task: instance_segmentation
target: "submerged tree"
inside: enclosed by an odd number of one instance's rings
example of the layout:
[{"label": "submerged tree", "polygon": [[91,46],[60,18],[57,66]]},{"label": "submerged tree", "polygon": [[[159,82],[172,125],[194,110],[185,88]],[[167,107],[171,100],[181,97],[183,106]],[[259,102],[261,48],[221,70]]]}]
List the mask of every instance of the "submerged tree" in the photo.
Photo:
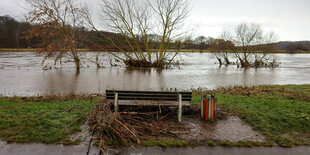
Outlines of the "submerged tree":
[{"label": "submerged tree", "polygon": [[231,64],[230,59],[230,54],[234,51],[235,47],[233,43],[231,41],[222,39],[218,39],[214,40],[210,47],[210,48],[212,51],[213,52],[217,52],[214,54],[218,61],[221,66],[224,62],[227,65]]},{"label": "submerged tree", "polygon": [[[153,67],[162,68],[170,66],[173,60],[182,46],[173,46],[172,44],[175,40],[179,40],[183,34],[179,32],[180,28],[184,25],[185,20],[189,12],[189,5],[187,0],[109,0],[103,0],[102,13],[102,18],[105,24],[109,29],[111,31],[119,33],[122,35],[121,40],[114,40],[108,36],[100,32],[96,27],[91,18],[89,10],[85,15],[91,27],[97,31],[101,36],[100,40],[114,47],[119,51],[124,52],[125,58],[115,55],[117,59],[122,60],[127,66],[138,67]],[[150,38],[150,34],[156,34],[159,36],[159,40],[155,47]],[[168,50],[174,47],[180,47],[172,56],[168,58]],[[125,49],[119,46],[116,42],[125,42],[129,48]]]},{"label": "submerged tree", "polygon": [[81,65],[79,53],[77,51],[78,46],[83,42],[83,35],[77,33],[79,27],[83,26],[83,18],[82,14],[83,12],[81,8],[77,7],[73,0],[25,0],[31,9],[29,11],[27,15],[27,19],[30,23],[34,24],[31,29],[27,33],[26,39],[30,39],[35,37],[39,37],[42,39],[41,48],[36,51],[39,54],[43,54],[46,58],[55,57],[55,63],[60,60],[65,56],[67,56],[74,61],[77,70],[79,71]]},{"label": "submerged tree", "polygon": [[[240,63],[241,67],[248,67],[252,66],[256,67],[265,66],[269,66],[273,67],[276,66],[276,59],[269,55],[275,48],[273,43],[274,41],[274,34],[272,33],[265,34],[259,25],[242,23],[242,24],[237,25],[232,33],[225,33],[226,37],[224,37],[235,45],[230,47],[230,51],[234,53],[234,57],[236,58],[238,63]],[[226,49],[226,44],[222,43],[222,47],[216,47]],[[221,55],[221,57],[226,57],[228,55]]]}]

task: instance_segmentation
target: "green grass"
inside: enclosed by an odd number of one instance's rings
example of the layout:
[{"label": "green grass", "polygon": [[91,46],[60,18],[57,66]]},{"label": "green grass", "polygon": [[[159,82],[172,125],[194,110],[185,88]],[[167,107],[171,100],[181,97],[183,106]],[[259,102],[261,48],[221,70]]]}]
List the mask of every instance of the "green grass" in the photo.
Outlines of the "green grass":
[{"label": "green grass", "polygon": [[[253,88],[242,87],[227,89],[229,91],[219,90],[206,93],[216,93],[216,95],[220,109],[227,112],[232,113],[239,116],[255,130],[264,134],[268,141],[274,142],[282,146],[289,147],[295,145],[309,145],[310,141],[310,85],[288,85],[284,86],[261,86]],[[204,92],[196,92],[192,100],[192,104],[200,104],[200,94]],[[222,142],[226,145],[230,145],[230,142]]]},{"label": "green grass", "polygon": [[219,144],[222,146],[231,147],[248,147],[263,146],[269,147],[273,146],[273,144],[269,142],[265,141],[263,142],[253,141],[247,140],[243,140],[235,142],[230,141],[226,140],[223,140],[222,142],[221,140]]},{"label": "green grass", "polygon": [[31,143],[29,142],[74,144],[74,142],[69,141],[69,136],[80,131],[80,126],[85,123],[87,117],[87,113],[90,112],[92,106],[96,104],[98,99],[90,100],[92,99],[80,99],[76,98],[66,99],[46,99],[38,97],[32,97],[28,98],[16,97],[12,98],[2,97],[0,99],[0,139],[8,142]]},{"label": "green grass", "polygon": [[[241,141],[237,142],[221,141],[218,145],[231,146],[256,146],[260,145],[267,146],[271,146],[276,143],[282,146],[307,145],[310,143],[310,85],[287,85],[283,86],[269,86],[247,87],[221,88],[214,91],[198,91],[194,92],[191,104],[200,104],[202,94],[208,94],[212,93],[216,95],[220,109],[238,116],[266,137],[266,142]],[[5,141],[12,142],[27,143],[31,142],[72,144],[77,143],[69,141],[69,136],[80,131],[80,126],[84,123],[87,118],[87,114],[92,108],[98,102],[99,98],[94,99],[74,97],[67,98],[55,97],[30,97],[26,98],[22,97],[0,97],[0,139]],[[180,140],[166,139],[156,140],[144,141],[141,145],[146,146],[176,147],[188,146],[189,142]],[[204,141],[205,145],[213,146],[214,141]],[[112,142],[111,145],[117,145]]]},{"label": "green grass", "polygon": [[144,146],[150,147],[153,146],[158,146],[166,148],[167,147],[181,147],[189,145],[189,143],[187,141],[183,140],[166,139],[165,139],[161,139],[159,140],[155,140],[143,141],[141,145]]},{"label": "green grass", "polygon": [[205,144],[206,142],[206,145],[211,146],[216,146],[216,142],[212,140],[206,140]]}]

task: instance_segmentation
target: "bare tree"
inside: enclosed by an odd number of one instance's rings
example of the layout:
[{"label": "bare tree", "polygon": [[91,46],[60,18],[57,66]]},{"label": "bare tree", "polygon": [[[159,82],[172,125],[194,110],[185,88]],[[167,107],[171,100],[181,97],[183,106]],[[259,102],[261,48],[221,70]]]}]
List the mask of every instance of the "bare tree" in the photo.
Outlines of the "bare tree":
[{"label": "bare tree", "polygon": [[199,46],[198,47],[200,50],[208,48],[207,47],[207,43],[206,45],[207,38],[206,37],[201,35],[201,36],[196,37],[195,40],[195,44]]},{"label": "bare tree", "polygon": [[206,40],[206,44],[210,46],[213,42],[215,39],[211,37],[207,37]]},{"label": "bare tree", "polygon": [[37,52],[37,53],[45,55],[45,58],[55,57],[55,63],[61,60],[64,56],[68,56],[73,59],[77,70],[79,71],[81,66],[80,57],[76,49],[77,49],[78,45],[83,42],[83,35],[77,35],[76,28],[81,26],[83,23],[82,15],[83,11],[71,0],[26,0],[27,4],[28,4],[30,9],[27,15],[27,21],[35,25],[27,32],[27,40],[39,36],[42,40],[41,47]]},{"label": "bare tree", "polygon": [[[226,66],[227,65],[231,64],[230,59],[230,52],[231,54],[233,50],[234,52],[235,47],[233,43],[231,41],[222,39],[218,39],[214,40],[210,47],[210,50],[211,48],[212,52],[216,52],[214,54],[218,61],[220,65],[221,65],[225,62]],[[222,61],[224,60],[224,62]]]},{"label": "bare tree", "polygon": [[[226,31],[222,33],[221,37],[213,42],[211,46],[211,50],[217,53],[214,54],[219,61],[220,65],[223,64],[223,58],[226,64],[231,64],[232,61],[229,59],[235,58],[238,66],[240,62],[241,67],[249,67],[254,66],[252,67],[268,66],[273,67],[277,66],[276,60],[270,53],[274,50],[275,46],[274,41],[275,43],[274,33],[269,33],[265,34],[259,25],[255,24],[250,24],[242,23],[235,27],[234,31],[230,32]],[[230,53],[231,53],[235,56],[233,58]]]},{"label": "bare tree", "polygon": [[[115,55],[119,59],[123,61],[127,66],[142,67],[156,67],[161,68],[169,66],[178,52],[177,52],[168,59],[168,54],[167,50],[172,47],[172,41],[180,37],[183,33],[178,33],[179,28],[183,25],[189,12],[189,5],[187,0],[110,0],[103,0],[102,13],[102,18],[109,30],[119,33],[123,36],[121,41],[126,43],[130,49],[128,52],[115,43],[121,40],[114,40],[101,33],[92,21],[90,13],[85,13],[85,16],[92,28],[96,30],[100,34],[104,41],[124,53],[125,58]],[[154,45],[150,41],[149,34],[156,34],[160,36],[158,47],[155,48]],[[142,41],[142,44],[139,42]]]},{"label": "bare tree", "polygon": [[255,46],[256,50],[253,50],[254,61],[254,65],[255,67],[266,66],[270,59],[273,63],[275,60],[275,58],[270,54],[275,48],[275,44],[272,43],[276,41],[275,40],[274,33],[270,32],[271,33],[266,34],[261,38],[259,44]]},{"label": "bare tree", "polygon": [[191,36],[188,36],[184,38],[182,42],[183,47],[186,49],[192,49],[194,45],[194,42]]},{"label": "bare tree", "polygon": [[243,23],[238,25],[237,25],[234,31],[231,35],[231,39],[234,44],[235,44],[236,48],[234,48],[234,54],[237,59],[240,63],[242,67],[248,67],[252,65],[256,67],[258,67],[267,63],[270,57],[267,57],[272,51],[274,49],[274,45],[272,43],[274,40],[274,33],[264,34],[263,31],[259,25],[255,24],[249,24]]}]

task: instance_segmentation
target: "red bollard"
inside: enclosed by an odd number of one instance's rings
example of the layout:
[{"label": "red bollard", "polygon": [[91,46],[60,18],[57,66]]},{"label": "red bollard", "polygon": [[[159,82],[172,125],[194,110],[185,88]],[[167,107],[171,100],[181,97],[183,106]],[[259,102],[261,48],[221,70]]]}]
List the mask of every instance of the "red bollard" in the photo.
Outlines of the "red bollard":
[{"label": "red bollard", "polygon": [[204,97],[202,97],[202,119],[205,120],[206,119],[205,115],[206,111],[206,98]]},{"label": "red bollard", "polygon": [[206,96],[202,96],[201,101],[202,99],[201,112],[201,116],[203,120],[208,121],[213,121],[217,119],[217,107],[216,100],[215,96],[211,96],[210,98]]},{"label": "red bollard", "polygon": [[204,99],[206,100],[205,105],[206,103],[205,110],[205,119],[203,120],[208,121],[209,119],[209,98],[207,97]]}]

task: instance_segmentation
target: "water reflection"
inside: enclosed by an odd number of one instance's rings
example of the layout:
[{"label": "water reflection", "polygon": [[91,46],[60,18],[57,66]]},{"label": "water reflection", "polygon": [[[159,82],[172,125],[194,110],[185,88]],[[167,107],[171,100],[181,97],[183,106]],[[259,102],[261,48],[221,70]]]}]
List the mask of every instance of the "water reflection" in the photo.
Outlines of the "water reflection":
[{"label": "water reflection", "polygon": [[[143,90],[163,90],[170,89],[187,90],[193,88],[205,88],[212,89],[221,86],[246,85],[277,84],[310,84],[310,76],[310,54],[300,54],[296,55],[282,54],[277,55],[282,63],[279,68],[253,68],[245,69],[234,66],[225,66],[219,67],[213,55],[209,53],[187,53],[176,58],[183,63],[182,65],[173,69],[158,70],[156,69],[126,69],[123,67],[109,67],[109,62],[105,61],[106,68],[98,69],[92,63],[89,68],[82,68],[80,72],[76,74],[74,64],[65,64],[61,69],[43,70],[41,65],[42,59],[30,52],[0,52],[0,94],[7,96],[18,95],[32,95],[55,94],[82,94],[103,93],[105,89]],[[96,53],[87,53],[84,55],[92,58]],[[103,59],[107,60],[109,56],[107,55]]]},{"label": "water reflection", "polygon": [[59,70],[54,71],[56,72],[51,72],[45,71],[43,72],[41,78],[40,76],[36,76],[36,87],[39,88],[45,88],[45,94],[57,95],[65,93],[66,94],[77,94],[78,92],[79,87],[78,87],[80,82],[82,82],[80,79],[80,72],[75,72],[75,74],[72,74],[70,71],[69,73],[65,71]]}]

